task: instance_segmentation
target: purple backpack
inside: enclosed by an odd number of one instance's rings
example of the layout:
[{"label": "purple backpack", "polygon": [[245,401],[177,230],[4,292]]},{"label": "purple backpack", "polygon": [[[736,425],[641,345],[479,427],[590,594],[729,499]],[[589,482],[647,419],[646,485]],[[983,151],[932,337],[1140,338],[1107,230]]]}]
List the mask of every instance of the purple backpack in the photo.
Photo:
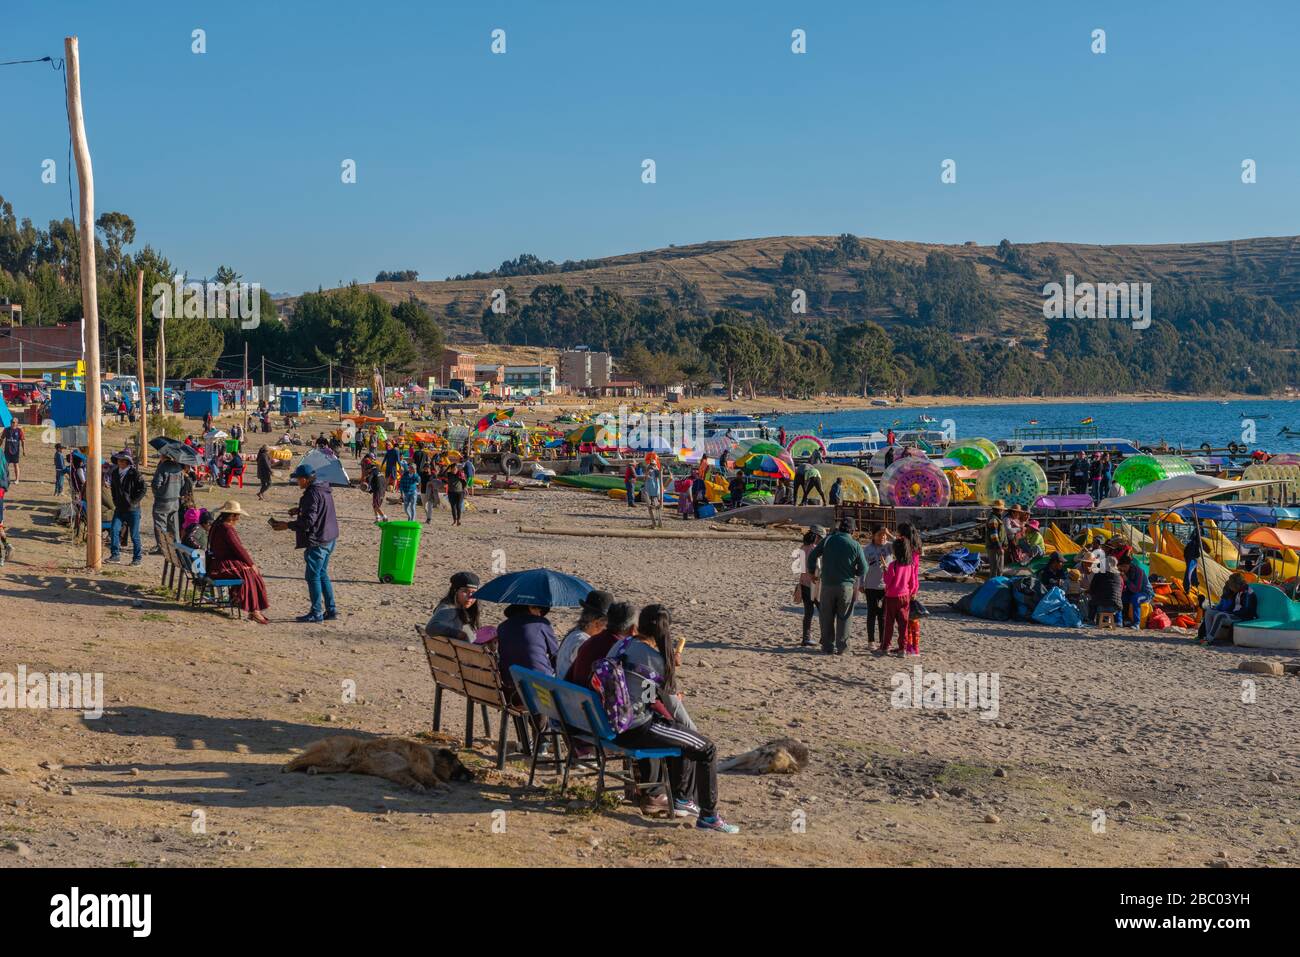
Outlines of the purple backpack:
[{"label": "purple backpack", "polygon": [[600,697],[603,709],[616,736],[632,726],[637,716],[626,680],[625,668],[650,681],[662,684],[663,678],[652,671],[643,671],[635,666],[624,662],[622,658],[624,650],[633,638],[629,636],[619,641],[608,656],[597,661],[592,668],[591,685]]}]

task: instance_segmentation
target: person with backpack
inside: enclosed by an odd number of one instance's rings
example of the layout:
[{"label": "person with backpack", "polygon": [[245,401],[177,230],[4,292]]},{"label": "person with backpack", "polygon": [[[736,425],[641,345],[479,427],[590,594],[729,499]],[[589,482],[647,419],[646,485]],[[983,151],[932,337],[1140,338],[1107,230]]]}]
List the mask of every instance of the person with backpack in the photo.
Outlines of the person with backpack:
[{"label": "person with backpack", "polygon": [[141,516],[140,505],[149,489],[135,467],[130,453],[124,450],[113,456],[114,467],[109,475],[108,484],[114,509],[114,514],[110,528],[110,562],[119,562],[121,555],[121,534],[124,526],[129,529],[133,550],[132,565],[141,565],[143,553],[140,530]]},{"label": "person with backpack", "polygon": [[181,535],[180,516],[181,495],[185,481],[185,469],[172,457],[164,452],[150,484],[153,495],[152,520],[156,543],[156,548],[152,554],[159,555],[169,554],[172,543],[179,540]]},{"label": "person with backpack", "polygon": [[671,613],[665,605],[654,604],[643,607],[637,622],[635,634],[621,639],[595,667],[593,681],[616,682],[620,674],[626,686],[629,713],[617,716],[622,727],[614,741],[626,748],[680,748],[680,757],[666,759],[675,817],[697,816],[696,828],[730,834],[739,833],[739,827],[723,820],[718,812],[718,785],[717,752],[714,743],[673,716],[680,706],[676,669],[677,651],[671,644]]},{"label": "person with backpack", "polygon": [[20,459],[25,450],[25,438],[24,433],[15,418],[9,426],[4,429],[0,442],[3,446],[3,453],[10,482],[17,483],[20,479]]}]

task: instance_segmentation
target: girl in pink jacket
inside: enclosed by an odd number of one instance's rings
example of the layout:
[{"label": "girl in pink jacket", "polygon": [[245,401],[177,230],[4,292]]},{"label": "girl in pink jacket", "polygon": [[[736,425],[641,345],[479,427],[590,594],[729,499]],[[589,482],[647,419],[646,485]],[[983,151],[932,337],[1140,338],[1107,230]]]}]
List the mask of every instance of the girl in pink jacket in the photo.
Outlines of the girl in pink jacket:
[{"label": "girl in pink jacket", "polygon": [[884,571],[884,622],[882,643],[878,653],[883,655],[889,651],[894,627],[899,627],[898,654],[919,654],[919,640],[914,643],[908,641],[910,603],[919,588],[919,554],[914,553],[911,543],[907,537],[901,536],[893,541],[894,561]]}]

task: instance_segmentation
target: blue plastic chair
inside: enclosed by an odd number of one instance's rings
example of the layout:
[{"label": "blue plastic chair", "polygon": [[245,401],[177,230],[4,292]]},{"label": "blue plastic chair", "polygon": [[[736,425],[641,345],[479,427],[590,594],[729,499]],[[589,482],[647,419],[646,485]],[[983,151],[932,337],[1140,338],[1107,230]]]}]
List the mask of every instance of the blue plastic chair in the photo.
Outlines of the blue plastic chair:
[{"label": "blue plastic chair", "polygon": [[[529,711],[544,724],[550,722],[550,736],[562,735],[568,754],[564,762],[561,790],[566,790],[570,769],[577,765],[598,775],[594,805],[598,807],[603,794],[618,787],[605,787],[606,773],[620,782],[638,789],[658,788],[659,781],[639,782],[628,766],[631,761],[676,758],[681,756],[680,748],[629,748],[617,744],[599,696],[592,690],[515,664],[510,669],[517,689]],[[622,772],[608,768],[609,755],[620,757],[625,764]],[[534,748],[528,786],[533,784],[539,748]],[[584,745],[593,751],[592,757],[581,756],[578,748]]]},{"label": "blue plastic chair", "polygon": [[[235,600],[233,589],[243,585],[242,579],[212,579],[207,576],[205,552],[201,549],[190,548],[180,543],[174,543],[174,548],[182,564],[183,576],[189,578],[191,585],[191,604],[195,606],[208,606],[228,609],[237,617],[242,617],[242,610]],[[183,579],[177,595],[179,601],[184,584]]]}]

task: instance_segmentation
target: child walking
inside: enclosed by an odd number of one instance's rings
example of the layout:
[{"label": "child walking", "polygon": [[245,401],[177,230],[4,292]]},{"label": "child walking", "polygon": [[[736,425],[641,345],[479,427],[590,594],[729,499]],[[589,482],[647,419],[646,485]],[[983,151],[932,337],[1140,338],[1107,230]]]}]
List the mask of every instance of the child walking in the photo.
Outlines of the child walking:
[{"label": "child walking", "polygon": [[895,625],[899,631],[897,655],[919,654],[919,632],[915,650],[908,648],[909,616],[910,604],[919,587],[919,556],[914,554],[911,541],[907,536],[900,536],[893,541],[893,562],[884,570],[883,577],[885,597],[883,634],[878,655],[883,655],[889,652]]}]

